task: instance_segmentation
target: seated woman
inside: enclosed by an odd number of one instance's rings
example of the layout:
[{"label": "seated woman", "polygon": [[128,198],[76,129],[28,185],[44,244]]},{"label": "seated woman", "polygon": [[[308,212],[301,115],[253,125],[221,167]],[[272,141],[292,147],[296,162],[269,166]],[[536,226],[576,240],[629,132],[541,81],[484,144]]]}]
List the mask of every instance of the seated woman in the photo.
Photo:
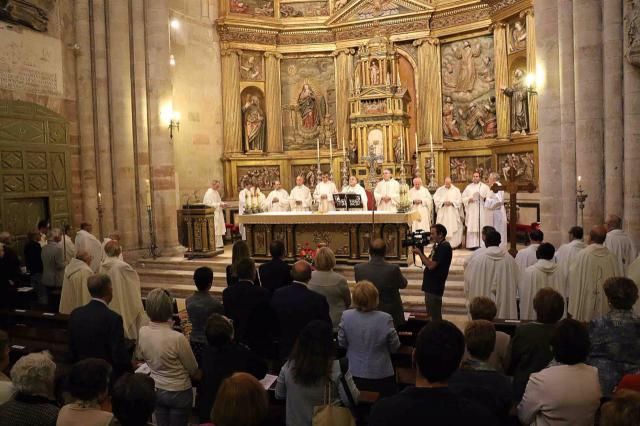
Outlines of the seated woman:
[{"label": "seated woman", "polygon": [[201,367],[202,371],[202,380],[198,388],[198,397],[199,417],[201,423],[208,423],[212,408],[221,383],[224,379],[237,372],[245,372],[249,373],[258,379],[264,378],[267,371],[267,366],[266,362],[243,345],[233,341],[234,331],[232,321],[222,315],[212,314],[206,324],[206,336],[208,343],[203,352]]},{"label": "seated woman", "polygon": [[[517,408],[518,416],[521,422],[525,424],[545,425],[562,424],[576,426],[594,425],[596,413],[600,405],[601,393],[597,369],[585,363],[590,347],[588,331],[582,323],[572,319],[566,319],[559,322],[555,328],[551,342],[552,349],[555,362],[548,367],[539,372],[531,374],[522,399]],[[560,424],[557,419],[562,419]]]},{"label": "seated woman", "polygon": [[57,420],[57,426],[108,426],[114,417],[109,411],[108,389],[111,367],[105,360],[93,358],[88,358],[73,364],[67,380],[67,389],[74,401],[62,407]]},{"label": "seated woman", "polygon": [[359,393],[348,370],[343,372],[339,361],[335,359],[331,327],[324,321],[314,320],[307,324],[300,333],[288,360],[282,368],[278,377],[275,392],[276,399],[286,400],[286,426],[311,426],[314,407],[322,405],[325,400],[325,394],[328,389],[333,399],[329,402],[333,405],[340,403],[346,406],[353,406],[358,401]]},{"label": "seated woman", "polygon": [[268,413],[269,406],[268,397],[266,391],[260,382],[252,375],[245,373],[236,373],[224,380],[221,385],[212,410],[211,415],[213,423],[217,426],[258,426],[263,425]]},{"label": "seated woman", "polygon": [[640,372],[640,318],[634,314],[633,307],[638,298],[638,287],[631,279],[620,277],[612,277],[605,281],[603,288],[612,311],[601,317],[591,321],[589,333],[591,341],[591,352],[587,360],[588,364],[597,367],[602,391],[604,396],[610,396],[618,382],[627,374]]},{"label": "seated woman", "polygon": [[351,306],[351,296],[346,278],[332,269],[336,266],[336,259],[332,250],[327,247],[323,247],[318,250],[315,261],[316,270],[312,272],[312,277],[308,284],[308,289],[325,296],[330,308],[330,315],[334,330],[337,330],[343,311]]},{"label": "seated woman", "polygon": [[601,406],[600,426],[615,426],[640,425],[640,393],[627,390],[616,394],[614,398]]},{"label": "seated woman", "polygon": [[10,371],[11,380],[16,391],[14,398],[0,406],[0,424],[15,426],[54,425],[60,411],[53,400],[56,365],[47,351],[24,356],[17,361]]},{"label": "seated woman", "polygon": [[[487,362],[490,365],[498,371],[503,372],[508,368],[507,362],[511,337],[507,334],[501,331],[496,331],[496,340],[494,348]],[[497,308],[495,303],[489,297],[476,297],[471,302],[469,308],[469,312],[472,320],[485,320],[492,322],[495,318],[497,314]],[[468,353],[465,353],[465,359],[468,358]]]},{"label": "seated woman", "polygon": [[396,352],[400,346],[399,338],[393,322],[393,318],[388,313],[376,310],[379,300],[377,288],[370,281],[359,281],[353,289],[353,301],[354,309],[349,309],[343,313],[338,332],[338,339],[339,345],[347,350],[347,357],[349,361],[349,368],[354,377],[354,381],[358,389],[378,392],[383,396],[393,395],[397,391],[395,379],[395,374],[390,354]]}]

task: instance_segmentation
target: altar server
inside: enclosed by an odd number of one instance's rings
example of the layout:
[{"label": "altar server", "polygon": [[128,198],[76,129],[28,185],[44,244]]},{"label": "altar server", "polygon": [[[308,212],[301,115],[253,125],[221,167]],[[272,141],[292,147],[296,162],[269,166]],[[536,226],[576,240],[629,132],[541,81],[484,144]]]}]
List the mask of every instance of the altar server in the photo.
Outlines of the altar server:
[{"label": "altar server", "polygon": [[216,244],[216,248],[223,248],[224,244],[223,240],[223,236],[226,232],[226,227],[223,209],[226,205],[221,199],[219,192],[220,188],[220,182],[217,180],[213,180],[210,187],[205,194],[203,200],[203,204],[207,205],[215,209],[214,216],[214,228]]},{"label": "altar server", "polygon": [[392,178],[392,174],[391,169],[386,168],[383,172],[383,180],[377,183],[374,192],[377,208],[379,211],[397,213],[397,205],[400,199],[399,189],[400,185],[396,180]]},{"label": "altar server", "polygon": [[535,263],[527,267],[520,276],[518,287],[520,302],[520,320],[536,320],[536,315],[534,310],[533,301],[535,296],[540,289],[547,287],[551,287],[559,293],[564,296],[565,289],[564,280],[560,266],[554,260],[555,249],[553,245],[549,243],[543,243],[538,245],[536,252],[537,259]]},{"label": "altar server", "polygon": [[627,276],[629,266],[635,259],[637,255],[636,249],[632,240],[622,229],[622,219],[618,216],[609,214],[606,219],[607,236],[604,244],[617,258],[623,270],[624,276]]},{"label": "altar server", "polygon": [[289,196],[286,190],[283,189],[279,180],[275,180],[273,184],[273,190],[269,194],[266,199],[265,206],[265,210],[273,212],[285,212],[289,210]]},{"label": "altar server", "polygon": [[413,231],[420,230],[429,231],[431,227],[433,208],[433,200],[431,195],[427,189],[422,184],[422,179],[416,176],[413,180],[413,186],[409,191],[409,197],[412,202],[412,211],[417,211],[420,215],[420,220],[413,221],[412,228]]},{"label": "altar server", "polygon": [[306,211],[310,210],[311,205],[312,201],[311,193],[308,187],[304,185],[304,176],[296,176],[296,185],[291,191],[289,199],[292,211]]},{"label": "altar server", "polygon": [[335,207],[333,198],[333,194],[335,194],[338,192],[334,183],[329,180],[329,174],[325,172],[322,175],[322,180],[317,184],[313,195],[314,199],[319,206],[321,210],[326,211],[334,211]]},{"label": "altar server", "polygon": [[444,186],[438,188],[433,198],[435,203],[437,214],[436,222],[445,226],[447,230],[447,239],[453,249],[461,245],[463,228],[462,223],[461,212],[462,200],[460,190],[452,184],[450,177],[446,177]]},{"label": "altar server", "polygon": [[486,209],[484,205],[485,200],[489,194],[490,190],[489,186],[481,182],[480,172],[474,172],[472,182],[465,189],[462,194],[462,201],[465,207],[466,227],[466,248],[476,248],[481,247],[482,243],[480,236],[481,230],[484,226],[492,225],[492,213]]},{"label": "altar server", "polygon": [[350,176],[348,185],[343,187],[342,192],[346,194],[356,194],[360,195],[362,201],[363,209],[364,211],[368,210],[368,198],[367,194],[365,190],[358,182],[357,178],[354,176]]},{"label": "altar server", "polygon": [[[491,219],[488,219],[493,222],[493,227],[501,234],[501,248],[506,248],[508,240],[507,237],[507,222],[506,211],[504,205],[504,191],[501,190],[496,193],[491,190],[484,203],[485,208],[491,211]],[[488,185],[490,188],[495,184],[499,186],[502,186],[499,180],[499,175],[496,173],[490,173],[488,181]]]}]

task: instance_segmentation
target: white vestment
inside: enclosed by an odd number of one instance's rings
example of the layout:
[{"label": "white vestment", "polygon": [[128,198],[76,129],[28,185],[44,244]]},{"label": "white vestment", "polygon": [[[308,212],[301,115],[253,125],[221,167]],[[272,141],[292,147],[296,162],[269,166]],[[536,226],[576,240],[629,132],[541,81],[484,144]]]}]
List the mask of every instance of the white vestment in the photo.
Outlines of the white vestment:
[{"label": "white vestment", "polygon": [[533,244],[533,243],[523,249],[519,250],[515,258],[515,260],[520,270],[520,273],[523,274],[528,267],[535,264],[538,260],[536,254],[536,252],[540,244]]},{"label": "white vestment", "polygon": [[366,192],[364,188],[360,184],[356,184],[355,186],[348,185],[343,187],[342,192],[346,194],[356,194],[360,195],[362,201],[363,207],[363,211],[368,211],[368,197]]},{"label": "white vestment", "polygon": [[516,289],[519,278],[518,268],[512,256],[498,247],[493,246],[485,249],[471,260],[465,269],[464,276],[465,293],[469,303],[476,297],[482,296],[491,298],[497,304],[497,318],[504,319],[517,319]]},{"label": "white vestment", "polygon": [[[265,205],[265,210],[273,212],[284,212],[289,211],[289,196],[286,190],[282,189],[272,190],[266,198]],[[274,201],[276,198],[278,201]]]},{"label": "white vestment", "polygon": [[577,255],[569,271],[569,301],[568,312],[575,320],[587,322],[605,315],[609,310],[608,302],[603,289],[603,284],[609,277],[622,276],[622,270],[617,258],[605,246],[598,244],[591,244]]},{"label": "white vestment", "polygon": [[564,280],[559,267],[554,261],[540,259],[534,264],[528,267],[521,276],[518,287],[520,300],[520,320],[536,320],[536,315],[533,306],[533,299],[539,290],[546,287],[550,287],[557,291],[564,296]]},{"label": "white vestment", "polygon": [[[443,186],[436,191],[433,198],[435,205],[437,214],[436,223],[444,225],[447,230],[447,234],[446,239],[450,244],[453,249],[461,245],[463,229],[461,214],[461,209],[462,203],[461,194],[458,188],[452,185],[449,189]],[[452,206],[445,206],[444,202],[451,202]]]},{"label": "white vestment", "polygon": [[[289,198],[291,209],[293,211],[309,211],[311,207],[312,201],[311,193],[308,187],[304,185],[295,186],[291,191]],[[302,204],[297,204],[298,200]]]},{"label": "white vestment", "polygon": [[559,247],[555,254],[556,259],[560,269],[563,279],[563,289],[562,293],[565,297],[569,297],[568,284],[568,279],[570,266],[572,265],[578,253],[588,246],[581,240],[576,239]]},{"label": "white vestment", "polygon": [[[317,183],[313,196],[314,199],[318,204],[322,210],[327,211],[334,211],[335,207],[333,198],[333,194],[338,193],[337,189],[335,185],[332,181],[327,181],[326,183],[321,181]],[[320,199],[322,196],[326,196],[325,200]]]},{"label": "white vestment", "polygon": [[[635,261],[630,264],[628,271],[628,277],[636,283],[636,284],[640,289],[640,256]],[[634,311],[636,315],[640,316],[640,298],[634,306]]]},{"label": "white vestment", "polygon": [[[419,190],[413,187],[409,190],[409,198],[412,202],[412,211],[418,211],[420,215],[420,221],[413,221],[412,230],[415,231],[420,229],[429,232],[431,225],[433,209],[433,200],[431,195],[425,187],[421,186]],[[421,204],[414,204],[417,200],[421,201]]]},{"label": "white vestment", "polygon": [[84,251],[90,254],[92,258],[90,266],[92,270],[96,273],[99,271],[102,260],[102,245],[98,239],[90,233],[84,230],[81,230],[77,232],[75,240],[76,251],[80,252]]},{"label": "white vestment", "polygon": [[[376,202],[377,210],[388,212],[397,212],[397,205],[400,199],[400,192],[399,194],[400,187],[399,183],[392,178],[387,181],[383,180],[379,181],[376,186],[374,192],[374,197]],[[383,197],[390,197],[389,201],[382,200]]]},{"label": "white vestment", "polygon": [[[111,238],[107,237],[106,236],[103,240],[102,245],[102,258],[101,262],[105,260],[108,257],[105,250],[106,245],[111,241],[113,241]],[[123,255],[121,252],[120,254],[117,259],[124,260]]]},{"label": "white vestment", "polygon": [[214,228],[216,244],[216,248],[221,248],[224,247],[223,236],[226,232],[226,225],[224,216],[224,212],[221,206],[222,202],[219,192],[211,188],[209,188],[205,194],[202,203],[215,209],[214,218]]},{"label": "white vestment", "polygon": [[[507,222],[506,211],[504,205],[504,191],[499,191],[495,193],[491,190],[485,201],[484,205],[486,209],[490,210],[490,219],[488,219],[488,223],[492,223],[492,226],[501,234],[501,241],[500,248],[506,248],[508,244],[507,233]],[[496,184],[502,186],[499,182]]]},{"label": "white vestment", "polygon": [[129,264],[114,257],[108,257],[102,264],[100,268],[100,272],[108,275],[111,279],[113,291],[113,298],[108,307],[122,316],[125,337],[129,339],[137,340],[140,327],[147,323],[148,319],[144,310],[142,302],[140,283],[139,277],[137,273]]},{"label": "white vestment", "polygon": [[608,232],[604,244],[618,259],[621,265],[623,272],[626,276],[629,266],[636,258],[637,254],[636,249],[632,241],[626,233],[619,229],[615,229]]},{"label": "white vestment", "polygon": [[485,184],[480,182],[470,184],[466,187],[461,196],[465,209],[466,239],[466,247],[469,248],[479,247],[483,244],[480,237],[482,228],[488,225],[492,226],[493,222],[493,215],[485,208],[484,204],[485,200],[489,194],[490,188]]},{"label": "white vestment", "polygon": [[71,260],[75,257],[77,252],[76,249],[75,245],[72,240],[68,235],[64,235],[64,242],[60,242],[60,245],[63,247],[64,251],[64,259],[66,264],[69,264]]},{"label": "white vestment", "polygon": [[94,273],[89,266],[84,261],[73,258],[66,267],[64,272],[64,276],[59,307],[59,312],[63,314],[70,314],[75,308],[86,305],[91,300],[91,296],[88,290],[87,283],[88,278]]}]

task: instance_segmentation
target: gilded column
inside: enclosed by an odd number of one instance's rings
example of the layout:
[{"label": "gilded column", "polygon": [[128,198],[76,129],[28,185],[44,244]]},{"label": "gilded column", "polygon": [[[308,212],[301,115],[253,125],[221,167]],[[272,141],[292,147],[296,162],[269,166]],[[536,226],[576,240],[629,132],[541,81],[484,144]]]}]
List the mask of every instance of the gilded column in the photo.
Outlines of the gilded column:
[{"label": "gilded column", "polygon": [[[510,107],[509,98],[503,93],[501,89],[509,86],[508,64],[507,51],[507,38],[506,23],[499,22],[494,24],[494,47],[495,69],[496,105],[497,125],[497,138],[502,140],[509,139],[510,133]],[[528,36],[528,40],[532,40],[535,44],[535,39]]]},{"label": "gilded column", "polygon": [[[536,59],[535,22],[533,9],[529,9],[524,12],[526,19],[526,25],[527,37],[526,41],[527,55],[527,74],[536,75]],[[538,129],[538,104],[537,95],[529,96],[529,123],[530,133],[537,133]]]},{"label": "gilded column", "polygon": [[351,82],[353,78],[353,59],[352,55],[356,52],[352,49],[343,49],[334,52],[336,67],[336,136],[338,144],[337,148],[341,149],[343,140],[348,145],[350,131],[349,120],[349,99],[351,91]]},{"label": "gilded column", "polygon": [[265,52],[266,72],[266,78],[265,97],[268,101],[266,104],[267,138],[267,144],[266,151],[270,153],[283,153],[282,129],[281,98],[280,61],[283,55],[273,52]]},{"label": "gilded column", "polygon": [[442,116],[442,90],[441,83],[440,48],[439,39],[434,37],[428,37],[426,38],[417,40],[412,44],[417,47],[418,55],[418,86],[416,89],[417,93],[423,94],[418,103],[417,108],[417,113],[418,120],[417,127],[419,140],[421,144],[425,144],[429,142],[429,136],[432,135],[434,144],[441,145],[443,141]]},{"label": "gilded column", "polygon": [[[225,81],[222,92],[223,96],[224,128],[224,154],[243,153],[242,140],[242,130],[240,88],[239,63],[241,51],[237,49],[228,49],[224,48],[221,50],[222,60],[222,70]],[[266,125],[269,126],[269,121]]]}]

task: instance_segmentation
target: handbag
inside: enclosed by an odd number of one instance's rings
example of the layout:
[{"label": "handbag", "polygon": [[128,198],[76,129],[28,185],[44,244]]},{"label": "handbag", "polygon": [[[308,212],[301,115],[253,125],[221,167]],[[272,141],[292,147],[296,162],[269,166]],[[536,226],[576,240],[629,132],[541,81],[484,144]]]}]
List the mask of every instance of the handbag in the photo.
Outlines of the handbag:
[{"label": "handbag", "polygon": [[356,424],[355,420],[349,409],[342,406],[332,405],[331,392],[332,383],[329,379],[325,385],[324,396],[324,404],[320,406],[315,406],[313,411],[312,426],[355,426]]}]

